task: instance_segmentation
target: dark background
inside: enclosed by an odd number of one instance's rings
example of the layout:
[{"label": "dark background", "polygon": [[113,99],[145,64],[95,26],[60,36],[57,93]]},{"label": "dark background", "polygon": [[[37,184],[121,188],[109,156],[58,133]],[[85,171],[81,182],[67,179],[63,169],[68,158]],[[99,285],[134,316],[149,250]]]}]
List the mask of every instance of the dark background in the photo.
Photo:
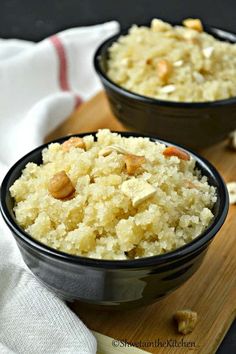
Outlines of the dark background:
[{"label": "dark background", "polygon": [[[94,24],[114,19],[118,20],[123,28],[135,23],[148,23],[154,16],[168,21],[181,22],[181,20],[187,17],[198,17],[206,24],[228,30],[236,33],[236,0],[127,0],[40,0],[0,0],[0,38],[20,38],[29,40],[38,41],[54,33],[70,27]],[[232,354],[236,353],[236,321],[235,321],[216,354]]]},{"label": "dark background", "polygon": [[0,36],[4,38],[12,37],[38,41],[51,34],[69,27],[98,23],[109,20],[116,19],[121,23],[122,27],[135,23],[144,23],[155,17],[159,17],[166,20],[179,21],[186,17],[199,17],[207,24],[236,32],[236,0],[130,0],[31,0],[0,0]]}]

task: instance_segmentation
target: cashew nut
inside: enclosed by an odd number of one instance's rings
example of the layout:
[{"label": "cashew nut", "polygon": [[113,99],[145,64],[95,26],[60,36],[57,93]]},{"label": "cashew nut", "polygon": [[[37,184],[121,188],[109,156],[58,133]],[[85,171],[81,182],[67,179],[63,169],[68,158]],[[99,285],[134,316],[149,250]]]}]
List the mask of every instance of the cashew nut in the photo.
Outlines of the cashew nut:
[{"label": "cashew nut", "polygon": [[191,29],[196,30],[194,31],[202,32],[203,30],[202,21],[201,23],[200,19],[196,19],[188,18],[183,21],[183,25],[188,28]]},{"label": "cashew nut", "polygon": [[62,144],[62,148],[64,152],[68,152],[72,147],[84,149],[86,148],[85,144],[82,138],[76,137],[71,137]]},{"label": "cashew nut", "polygon": [[182,160],[190,160],[190,155],[186,152],[178,148],[173,146],[169,146],[163,151],[163,155],[167,157],[175,156]]},{"label": "cashew nut", "polygon": [[127,173],[130,175],[136,174],[134,173],[146,162],[146,158],[144,156],[140,156],[131,154],[128,154],[124,155],[124,160],[126,168]]},{"label": "cashew nut", "polygon": [[157,64],[157,72],[159,77],[163,82],[167,82],[168,79],[172,71],[172,64],[167,60],[159,60]]},{"label": "cashew nut", "polygon": [[195,327],[197,322],[197,313],[190,310],[180,310],[175,313],[174,318],[177,322],[178,326],[178,332],[185,334],[191,333]]},{"label": "cashew nut", "polygon": [[75,189],[70,179],[67,175],[65,171],[61,171],[57,173],[49,180],[48,190],[49,192],[54,198],[59,199],[63,199],[72,197],[75,191]]}]

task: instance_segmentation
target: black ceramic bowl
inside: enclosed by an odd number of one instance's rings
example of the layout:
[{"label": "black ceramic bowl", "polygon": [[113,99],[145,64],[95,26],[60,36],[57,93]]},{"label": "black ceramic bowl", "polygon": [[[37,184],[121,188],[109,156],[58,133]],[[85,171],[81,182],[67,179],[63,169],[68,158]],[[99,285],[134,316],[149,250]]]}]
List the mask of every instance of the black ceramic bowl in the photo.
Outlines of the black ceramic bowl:
[{"label": "black ceramic bowl", "polygon": [[[148,134],[156,134],[159,138],[172,141],[190,148],[197,149],[206,147],[225,139],[232,130],[236,129],[236,97],[228,99],[210,102],[194,103],[190,103],[167,101],[150,98],[131,92],[119,86],[109,79],[106,74],[107,68],[107,62],[109,55],[108,48],[122,35],[127,34],[127,30],[106,40],[98,49],[95,54],[94,61],[95,70],[99,76],[104,87],[113,113],[122,123],[126,127],[130,130]],[[219,29],[209,27],[204,29],[218,39],[234,43],[236,42],[236,35]]]},{"label": "black ceramic bowl", "polygon": [[[228,210],[228,196],[225,184],[219,174],[211,164],[196,154],[191,153],[197,162],[197,168],[201,170],[203,175],[207,176],[210,184],[216,186],[218,198],[213,210],[214,218],[208,228],[192,242],[172,252],[161,255],[133,260],[100,260],[70,255],[51,248],[35,240],[17,224],[13,210],[14,202],[9,193],[9,188],[21,174],[22,170],[28,162],[41,163],[41,151],[48,145],[42,145],[19,160],[9,171],[2,182],[1,191],[1,212],[15,239],[25,262],[34,274],[48,287],[61,297],[68,300],[79,300],[92,304],[108,306],[115,308],[130,308],[151,303],[173,291],[186,281],[199,267],[210,243],[223,224]],[[124,136],[145,136],[139,134],[131,133],[120,133]],[[56,140],[61,143],[69,137]],[[160,141],[152,136],[151,141]],[[78,134],[82,137],[87,134]]]}]

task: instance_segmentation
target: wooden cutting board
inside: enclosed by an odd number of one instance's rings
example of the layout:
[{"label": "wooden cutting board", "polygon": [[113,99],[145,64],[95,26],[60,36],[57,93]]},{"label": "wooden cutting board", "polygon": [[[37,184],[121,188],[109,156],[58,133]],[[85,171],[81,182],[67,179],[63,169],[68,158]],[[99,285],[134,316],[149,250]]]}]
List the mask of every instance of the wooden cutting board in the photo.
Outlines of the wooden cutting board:
[{"label": "wooden cutting board", "polygon": [[[105,353],[129,353],[129,348],[124,344],[124,339],[128,342],[136,342],[140,348],[139,340],[144,342],[142,349],[152,353],[193,353],[207,354],[215,352],[236,315],[236,206],[231,206],[226,222],[221,230],[211,245],[207,255],[201,267],[193,277],[179,289],[164,299],[150,306],[126,312],[110,312],[102,310],[89,310],[79,303],[73,303],[72,308],[90,329],[111,337],[122,340],[123,342],[112,347],[112,341],[110,341],[110,352],[108,348]],[[66,122],[50,135],[47,139],[51,139],[68,134],[93,131],[102,128],[109,128],[113,130],[125,130],[122,126],[114,117],[109,108],[105,95],[101,92],[91,100],[85,103],[70,116]],[[227,182],[236,180],[236,153],[227,150],[224,142],[218,145],[202,151],[201,154],[211,161],[220,172]],[[199,321],[192,334],[184,336],[177,334],[172,318],[177,309],[192,309],[198,313]],[[174,347],[174,339],[180,344],[182,339],[184,347]],[[98,337],[98,343],[104,337]]]}]

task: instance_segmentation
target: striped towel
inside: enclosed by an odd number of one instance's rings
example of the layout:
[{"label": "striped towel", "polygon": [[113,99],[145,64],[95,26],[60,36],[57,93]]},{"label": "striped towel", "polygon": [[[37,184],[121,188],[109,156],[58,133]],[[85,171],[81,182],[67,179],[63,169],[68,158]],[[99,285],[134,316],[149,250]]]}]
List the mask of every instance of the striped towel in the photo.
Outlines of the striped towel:
[{"label": "striped towel", "polygon": [[[76,106],[96,93],[101,87],[93,69],[92,60],[94,52],[98,45],[108,37],[116,33],[119,27],[116,22],[109,22],[101,25],[67,30],[51,37],[37,44],[18,40],[0,40],[0,180],[4,175],[6,171],[19,157],[43,142],[44,137],[72,113]],[[64,303],[37,281],[24,264],[13,238],[0,216],[0,353],[41,354],[81,354],[96,353],[96,341],[93,335],[80,320]]]}]

